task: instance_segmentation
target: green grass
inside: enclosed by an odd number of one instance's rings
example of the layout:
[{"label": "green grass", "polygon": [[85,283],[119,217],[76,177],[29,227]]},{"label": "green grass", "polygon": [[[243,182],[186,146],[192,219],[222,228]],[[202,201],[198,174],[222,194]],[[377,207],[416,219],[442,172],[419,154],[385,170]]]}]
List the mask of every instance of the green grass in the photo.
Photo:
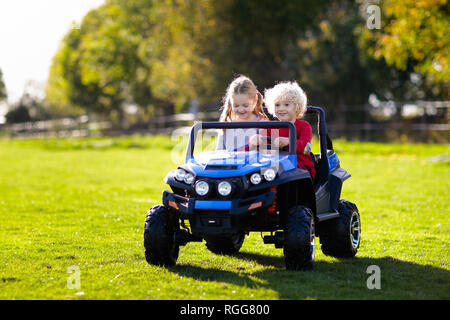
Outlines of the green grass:
[{"label": "green grass", "polygon": [[[352,173],[352,178],[345,182],[342,197],[357,204],[361,213],[363,238],[356,258],[340,260],[323,255],[318,247],[313,272],[292,272],[284,269],[282,250],[263,244],[259,234],[254,233],[247,237],[239,254],[233,257],[214,255],[201,243],[191,243],[181,248],[177,266],[168,269],[147,265],[143,251],[143,229],[146,210],[161,202],[161,193],[166,187],[161,179],[176,166],[171,159],[171,149],[177,143],[166,136],[90,139],[58,139],[0,140],[0,299],[450,299],[450,254],[449,195],[450,174],[448,158],[449,147],[445,145],[396,145],[334,141],[343,168]],[[368,290],[366,268],[377,264],[381,270],[381,290]],[[81,289],[67,288],[69,266],[79,266],[81,273]],[[447,155],[447,160],[435,161],[437,155]]]}]

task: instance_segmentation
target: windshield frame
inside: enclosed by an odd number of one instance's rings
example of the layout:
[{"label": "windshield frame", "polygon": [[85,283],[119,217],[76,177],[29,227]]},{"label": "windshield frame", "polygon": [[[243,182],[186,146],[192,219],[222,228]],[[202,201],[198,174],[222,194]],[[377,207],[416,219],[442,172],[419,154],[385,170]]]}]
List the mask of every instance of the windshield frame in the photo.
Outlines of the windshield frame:
[{"label": "windshield frame", "polygon": [[273,129],[288,128],[289,132],[290,146],[288,154],[292,155],[296,155],[296,129],[293,123],[285,121],[249,121],[247,122],[199,122],[193,125],[191,129],[189,140],[186,152],[186,162],[193,157],[195,145],[196,138],[199,131],[203,129],[246,129],[250,128],[261,129]]}]

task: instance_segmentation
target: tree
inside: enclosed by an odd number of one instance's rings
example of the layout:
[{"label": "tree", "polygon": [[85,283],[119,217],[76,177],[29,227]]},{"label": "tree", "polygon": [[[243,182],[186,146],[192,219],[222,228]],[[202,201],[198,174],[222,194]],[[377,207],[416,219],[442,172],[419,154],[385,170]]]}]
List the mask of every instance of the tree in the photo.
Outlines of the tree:
[{"label": "tree", "polygon": [[328,1],[271,0],[249,1],[238,0],[218,1],[172,1],[158,1],[155,7],[155,15],[161,23],[156,27],[158,36],[166,41],[167,46],[161,47],[157,55],[153,56],[152,73],[152,90],[163,99],[174,95],[181,104],[194,98],[202,102],[219,101],[231,80],[239,74],[245,74],[251,77],[260,88],[271,86],[278,80],[287,80],[291,76],[290,67],[284,61],[289,48],[307,26],[313,23],[315,17]]},{"label": "tree", "polygon": [[7,93],[5,83],[4,83],[2,70],[0,68],[0,101],[5,100],[6,100],[7,96]]},{"label": "tree", "polygon": [[412,65],[415,71],[423,74],[438,83],[448,82],[450,78],[450,59],[449,55],[450,39],[447,34],[450,29],[450,13],[447,0],[423,0],[419,1],[413,0],[386,0],[381,3],[382,13],[381,30],[365,30],[363,35],[367,41],[373,41],[374,45],[368,47],[369,54],[378,59],[384,58],[387,63],[401,70],[405,70]]},{"label": "tree", "polygon": [[368,70],[363,66],[360,59],[357,38],[353,31],[362,21],[359,15],[358,8],[353,2],[344,0],[331,2],[326,10],[322,12],[318,18],[318,23],[310,27],[291,50],[289,63],[292,67],[292,74],[306,87],[311,102],[317,104],[330,105],[337,108],[345,106],[365,103],[372,87],[367,75]]},{"label": "tree", "polygon": [[182,110],[193,100],[204,102],[220,101],[229,82],[238,74],[247,74],[261,90],[284,80],[297,80],[305,88],[312,103],[332,107],[333,117],[344,122],[342,109],[347,106],[365,103],[372,92],[384,98],[437,96],[435,89],[438,85],[429,86],[430,79],[414,72],[418,62],[408,58],[405,70],[399,70],[384,57],[374,60],[375,40],[367,35],[364,21],[358,12],[359,4],[349,0],[255,0],[107,0],[103,5],[89,12],[79,26],[74,26],[66,35],[54,58],[47,86],[48,103],[122,118],[124,106],[128,103],[136,104],[150,114],[168,114]]},{"label": "tree", "polygon": [[132,25],[127,24],[128,19],[122,7],[114,1],[107,1],[104,5],[89,12],[84,18],[80,26],[72,28],[66,35],[60,48],[55,56],[50,72],[47,89],[48,100],[52,104],[60,103],[72,105],[87,111],[117,116],[119,120],[123,118],[123,105],[133,93],[139,62],[137,55],[137,50],[140,39]]},{"label": "tree", "polygon": [[217,62],[222,63],[226,60],[228,69],[234,72],[245,73],[251,76],[254,81],[262,88],[272,86],[276,81],[285,80],[291,80],[293,75],[291,71],[292,66],[287,63],[288,54],[290,49],[315,20],[318,14],[328,6],[329,1],[314,1],[284,0],[274,1],[270,0],[256,1],[249,1],[233,0],[221,2],[216,8],[216,12],[219,19],[220,34],[223,38],[223,51],[217,53]]},{"label": "tree", "polygon": [[16,123],[32,121],[46,120],[50,119],[50,115],[47,109],[45,102],[45,96],[44,91],[40,83],[31,80],[26,83],[24,91],[21,97],[18,102],[14,104],[5,116],[7,123]]},{"label": "tree", "polygon": [[14,107],[6,113],[5,118],[6,119],[6,123],[10,124],[15,123],[19,123],[31,121],[31,118],[27,107],[20,103],[18,105]]},{"label": "tree", "polygon": [[183,109],[190,100],[197,99],[200,103],[220,100],[228,84],[239,73],[248,74],[262,88],[273,85],[276,80],[288,78],[290,67],[285,64],[285,56],[291,43],[297,39],[299,32],[313,22],[315,16],[325,4],[325,0],[315,1],[285,0],[273,1],[269,0],[255,1],[231,0],[227,1],[191,0],[182,1],[174,0],[110,0],[87,14],[80,25],[71,29],[66,35],[53,61],[47,87],[48,102],[52,105],[71,106],[84,110],[108,114],[117,113],[121,116],[123,104],[132,101],[144,109],[151,107],[164,114]]}]

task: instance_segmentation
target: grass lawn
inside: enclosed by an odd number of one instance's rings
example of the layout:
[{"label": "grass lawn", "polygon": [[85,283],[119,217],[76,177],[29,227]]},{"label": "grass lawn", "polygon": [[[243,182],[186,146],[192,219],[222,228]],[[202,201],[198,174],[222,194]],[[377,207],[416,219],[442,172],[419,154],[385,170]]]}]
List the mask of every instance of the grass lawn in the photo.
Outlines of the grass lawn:
[{"label": "grass lawn", "polygon": [[[166,173],[177,165],[171,161],[171,150],[175,143],[167,137],[127,137],[129,138],[0,140],[0,299],[450,299],[450,259],[449,188],[450,184],[449,147],[445,145],[397,145],[335,141],[334,145],[343,166],[352,176],[344,185],[342,197],[357,204],[362,218],[362,243],[356,258],[340,260],[325,256],[317,246],[315,268],[309,272],[285,271],[282,250],[263,244],[259,234],[254,233],[247,237],[239,254],[235,256],[219,256],[209,252],[203,243],[191,243],[181,248],[177,266],[166,269],[148,265],[144,258],[143,230],[146,211],[152,206],[161,202],[161,193],[166,187],[162,180]],[[379,266],[381,273],[381,289],[369,290],[365,284],[369,275],[366,271],[371,264]],[[80,267],[80,289],[68,289],[67,282],[71,265]]]}]

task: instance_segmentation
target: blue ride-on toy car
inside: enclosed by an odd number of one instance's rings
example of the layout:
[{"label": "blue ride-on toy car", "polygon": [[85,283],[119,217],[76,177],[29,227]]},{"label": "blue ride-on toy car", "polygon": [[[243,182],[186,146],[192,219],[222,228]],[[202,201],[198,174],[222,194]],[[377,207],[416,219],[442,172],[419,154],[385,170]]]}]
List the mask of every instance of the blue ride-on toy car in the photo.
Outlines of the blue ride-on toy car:
[{"label": "blue ride-on toy car", "polygon": [[[145,222],[144,238],[145,256],[149,264],[168,266],[176,264],[180,247],[192,241],[205,241],[208,250],[220,254],[233,254],[239,251],[248,232],[260,232],[265,244],[274,244],[276,248],[283,248],[286,270],[307,270],[312,268],[315,252],[315,237],[319,236],[322,253],[335,257],[353,257],[359,248],[361,233],[360,215],[355,204],[340,199],[342,183],[351,176],[342,167],[327,132],[324,110],[316,107],[307,107],[307,113],[317,114],[320,154],[310,153],[317,171],[313,180],[309,172],[297,167],[295,126],[291,122],[271,121],[249,122],[199,122],[191,128],[185,164],[168,174],[164,180],[171,188],[173,192],[163,191],[162,205],[156,205],[148,211]],[[205,152],[194,155],[195,143],[200,130],[224,131],[241,128],[271,129],[288,128],[291,147],[287,150],[274,150],[269,136],[267,146],[255,150],[220,150]]]}]

